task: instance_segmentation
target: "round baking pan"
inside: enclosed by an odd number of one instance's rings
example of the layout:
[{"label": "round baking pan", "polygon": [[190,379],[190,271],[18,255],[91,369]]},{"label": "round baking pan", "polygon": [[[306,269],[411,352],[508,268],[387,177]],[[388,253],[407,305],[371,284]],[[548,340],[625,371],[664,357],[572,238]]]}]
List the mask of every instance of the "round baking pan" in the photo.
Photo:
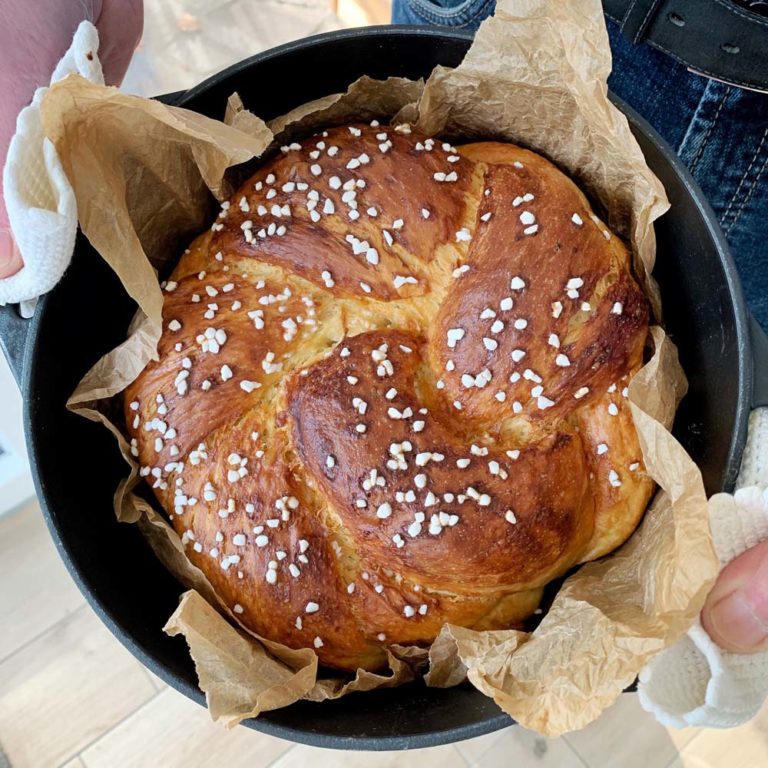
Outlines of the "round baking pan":
[{"label": "round baking pan", "polygon": [[[66,411],[65,402],[87,369],[124,339],[134,307],[113,273],[81,236],[70,268],[55,289],[41,299],[32,320],[22,320],[11,307],[0,308],[0,339],[23,392],[27,441],[39,499],[52,536],[75,581],[106,625],[141,662],[172,686],[203,705],[192,661],[182,638],[167,638],[160,629],[177,605],[182,588],[156,559],[135,526],[117,524],[111,509],[113,493],[126,468],[113,438],[104,428]],[[749,409],[768,400],[768,357],[765,337],[748,315],[735,267],[715,218],[697,186],[671,150],[646,122],[620,103],[651,167],[663,182],[673,207],[657,224],[658,260],[655,274],[661,286],[667,330],[676,343],[691,386],[676,417],[674,432],[701,468],[708,493],[732,489],[744,449]],[[255,113],[268,120],[312,99],[343,90],[360,75],[426,77],[436,65],[457,66],[472,40],[468,35],[427,28],[388,26],[335,32],[295,42],[257,55],[222,72],[189,91],[161,98],[215,118],[223,118],[227,97],[235,90]],[[365,749],[411,749],[462,740],[496,730],[513,722],[492,701],[467,684],[442,691],[417,682],[396,689],[357,694],[320,704],[301,702],[245,722],[249,726],[276,736],[321,747]]]}]

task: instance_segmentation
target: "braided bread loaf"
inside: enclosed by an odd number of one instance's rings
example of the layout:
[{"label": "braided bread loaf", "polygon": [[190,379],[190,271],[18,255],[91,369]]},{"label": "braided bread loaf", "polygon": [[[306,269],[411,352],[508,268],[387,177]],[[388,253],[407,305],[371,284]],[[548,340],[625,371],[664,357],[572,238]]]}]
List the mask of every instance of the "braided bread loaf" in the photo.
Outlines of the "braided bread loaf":
[{"label": "braided bread loaf", "polygon": [[641,364],[648,326],[647,302],[633,277],[626,248],[599,220],[578,188],[546,159],[513,145],[487,142],[459,147],[376,123],[334,128],[285,148],[225,203],[215,224],[186,251],[167,285],[159,356],[125,392],[125,412],[133,452],[190,556],[245,627],[291,647],[315,647],[322,663],[342,669],[382,667],[387,645],[429,643],[447,622],[483,630],[517,626],[537,608],[543,586],[575,564],[599,557],[623,543],[639,522],[654,486],[644,470],[625,388]]}]

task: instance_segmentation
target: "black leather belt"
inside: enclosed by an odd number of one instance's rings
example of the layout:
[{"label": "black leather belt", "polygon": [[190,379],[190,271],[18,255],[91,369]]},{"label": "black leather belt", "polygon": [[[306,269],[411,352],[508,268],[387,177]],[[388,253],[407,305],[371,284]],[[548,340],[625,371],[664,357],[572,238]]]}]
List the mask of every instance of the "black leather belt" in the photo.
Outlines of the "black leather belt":
[{"label": "black leather belt", "polygon": [[768,92],[768,17],[764,0],[602,0],[606,14],[619,23],[625,36],[633,43],[645,42],[671,56],[696,73],[737,86]]}]

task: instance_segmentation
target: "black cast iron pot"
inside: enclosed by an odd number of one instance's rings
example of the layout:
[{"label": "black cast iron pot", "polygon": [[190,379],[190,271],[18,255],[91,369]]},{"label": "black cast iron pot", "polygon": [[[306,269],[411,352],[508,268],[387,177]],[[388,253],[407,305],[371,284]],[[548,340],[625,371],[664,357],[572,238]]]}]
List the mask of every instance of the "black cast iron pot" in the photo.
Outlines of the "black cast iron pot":
[{"label": "black cast iron pot", "polygon": [[[104,428],[66,411],[65,402],[86,370],[123,340],[134,308],[115,276],[81,236],[70,268],[56,288],[40,300],[33,320],[21,320],[10,307],[0,308],[0,340],[24,395],[26,436],[39,499],[51,533],[72,577],[106,625],[142,663],[179,691],[202,704],[193,665],[183,639],[166,637],[160,630],[177,605],[182,588],[155,558],[136,526],[118,524],[112,513],[112,495],[126,468],[114,440]],[[650,165],[666,187],[673,208],[657,223],[658,261],[655,274],[661,286],[667,330],[677,344],[691,386],[675,421],[675,434],[701,468],[708,494],[732,489],[745,445],[749,409],[768,400],[768,341],[748,315],[735,267],[715,218],[691,176],[655,131],[631,110],[621,104]],[[360,75],[426,77],[437,64],[457,66],[471,42],[468,35],[418,27],[378,27],[325,34],[266,51],[228,69],[191,90],[163,99],[215,118],[223,118],[227,97],[235,90],[258,115],[268,120],[312,99],[343,90]],[[431,689],[418,682],[396,689],[354,695],[321,704],[301,702],[245,722],[248,726],[290,740],[325,747],[381,750],[424,747],[466,739],[499,729],[513,722],[489,699],[467,684],[446,690]],[[128,569],[135,575],[129,584],[122,576]]]}]

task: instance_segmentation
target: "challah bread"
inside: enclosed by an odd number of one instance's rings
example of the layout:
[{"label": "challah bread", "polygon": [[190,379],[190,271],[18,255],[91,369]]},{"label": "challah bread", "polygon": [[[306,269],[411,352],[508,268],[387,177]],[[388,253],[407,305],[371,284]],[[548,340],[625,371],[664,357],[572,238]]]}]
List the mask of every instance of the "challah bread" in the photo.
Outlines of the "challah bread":
[{"label": "challah bread", "polygon": [[374,124],[336,127],[286,148],[261,168],[223,207],[218,219],[184,254],[166,287],[160,355],[125,392],[125,412],[132,452],[190,555],[243,626],[290,647],[314,647],[322,663],[339,669],[382,668],[388,644],[430,643],[445,622],[481,629],[516,627],[537,608],[543,586],[575,564],[609,553],[633,533],[654,487],[644,468],[625,388],[641,364],[648,327],[647,302],[632,275],[627,249],[596,217],[579,189],[546,159],[513,145],[487,142],[455,148],[409,130]]}]

